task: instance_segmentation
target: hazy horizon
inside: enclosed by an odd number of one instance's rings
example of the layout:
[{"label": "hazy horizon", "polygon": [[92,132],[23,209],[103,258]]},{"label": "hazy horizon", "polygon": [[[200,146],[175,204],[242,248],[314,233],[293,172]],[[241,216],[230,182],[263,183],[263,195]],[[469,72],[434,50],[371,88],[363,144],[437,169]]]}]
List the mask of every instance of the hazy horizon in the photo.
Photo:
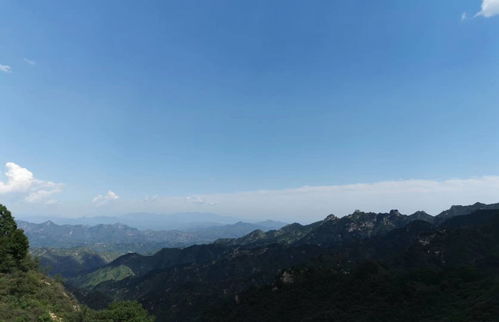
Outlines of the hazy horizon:
[{"label": "hazy horizon", "polygon": [[[431,212],[421,209],[408,212],[401,211],[397,208],[390,208],[379,210],[357,209],[339,215],[331,212],[321,217],[308,219],[296,220],[275,219],[262,217],[262,218],[241,217],[226,215],[220,215],[215,213],[193,212],[154,213],[143,212],[131,213],[123,213],[95,215],[69,216],[49,214],[40,214],[36,215],[20,213],[16,215],[16,220],[20,220],[35,223],[43,223],[47,221],[56,221],[56,224],[81,224],[81,220],[92,219],[98,220],[96,222],[84,223],[85,225],[90,226],[100,224],[103,222],[96,223],[100,219],[104,219],[108,218],[114,220],[104,224],[124,223],[119,221],[130,218],[139,219],[142,214],[144,217],[152,216],[159,220],[164,219],[167,224],[169,219],[180,219],[186,215],[190,216],[183,220],[179,220],[178,223],[185,224],[192,224],[201,223],[205,224],[228,225],[239,222],[250,223],[259,223],[267,221],[272,222],[279,222],[284,224],[299,223],[304,225],[323,220],[330,215],[335,215],[339,217],[350,215],[358,211],[380,213],[388,213],[394,210],[398,211],[404,215],[411,215],[418,211],[422,211],[432,216],[436,216],[454,206],[470,206],[476,203],[489,204],[498,204],[498,202],[493,202],[485,203],[477,201],[468,203],[454,203],[435,212]],[[134,224],[126,223],[124,224],[134,227]],[[191,217],[196,215],[196,219]],[[151,223],[144,222],[146,225]],[[178,227],[172,227],[173,230]]]}]

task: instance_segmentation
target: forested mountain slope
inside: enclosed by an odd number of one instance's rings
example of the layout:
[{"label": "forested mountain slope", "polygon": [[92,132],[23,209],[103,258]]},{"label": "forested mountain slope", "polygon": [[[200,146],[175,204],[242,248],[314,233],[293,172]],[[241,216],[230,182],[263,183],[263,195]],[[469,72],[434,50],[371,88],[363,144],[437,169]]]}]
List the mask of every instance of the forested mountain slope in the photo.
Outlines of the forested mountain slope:
[{"label": "forested mountain slope", "polygon": [[[309,262],[285,270],[275,277],[274,283],[251,289],[238,295],[237,302],[229,299],[204,312],[203,319],[207,321],[423,321],[497,321],[499,314],[499,210],[479,210],[469,215],[450,219],[437,229],[431,227],[427,224],[413,223],[408,227],[392,232],[381,238],[352,245],[349,249],[319,257]],[[401,239],[405,234],[410,236]]]},{"label": "forested mountain slope", "polygon": [[39,271],[36,263],[28,254],[29,243],[22,230],[18,228],[11,214],[4,205],[0,205],[0,321],[46,321],[69,322],[80,321],[133,322],[146,322],[154,320],[137,302],[127,302],[115,303],[105,310],[99,311],[90,310],[85,306],[78,303],[71,293],[66,290],[60,283],[48,277]]},{"label": "forested mountain slope", "polygon": [[30,251],[33,256],[39,259],[41,265],[50,276],[59,275],[64,278],[72,278],[90,272],[103,266],[121,255],[129,253],[152,254],[166,247],[187,247],[194,244],[205,244],[220,238],[233,238],[242,236],[254,230],[266,230],[282,226],[280,222],[267,221],[256,223],[249,223],[239,222],[232,224],[202,227],[188,231],[169,230],[165,231],[141,230],[121,224],[102,224],[94,226],[76,225],[59,225],[49,221],[38,224],[22,221],[18,221],[19,227],[24,230],[28,237],[31,245]]},{"label": "forested mountain slope", "polygon": [[[447,271],[457,274],[464,268],[487,273],[476,278],[478,283],[487,281],[492,288],[475,294],[472,289],[464,290],[464,294],[487,298],[494,289],[495,268],[499,260],[499,210],[494,206],[475,206],[459,207],[460,211],[449,215],[449,211],[435,217],[420,212],[407,216],[395,211],[381,214],[358,212],[342,218],[329,216],[322,221],[306,226],[295,224],[265,233],[255,232],[238,239],[220,240],[213,244],[179,249],[165,249],[153,256],[127,255],[117,259],[101,269],[73,281],[74,285],[82,287],[80,297],[89,304],[97,297],[101,302],[114,300],[138,300],[161,321],[217,319],[231,321],[230,317],[245,320],[302,320],[332,317],[335,313],[344,318],[338,321],[358,320],[361,314],[346,310],[340,312],[337,306],[331,306],[330,311],[322,312],[331,302],[346,303],[339,300],[340,293],[336,289],[345,290],[374,278],[373,288],[359,288],[367,293],[353,304],[379,313],[379,320],[388,319],[394,321],[402,317],[410,318],[409,314],[395,315],[387,314],[398,308],[375,301],[375,293],[393,291],[393,294],[381,293],[376,297],[387,301],[409,287],[422,283],[420,287],[432,289],[448,283],[455,286],[456,280],[448,280]],[[418,298],[424,295],[416,288],[414,297],[401,298],[414,307],[414,312],[433,312],[437,307],[422,308]],[[454,302],[450,301],[437,313],[444,314],[450,311]],[[300,287],[306,288],[310,298],[299,299]],[[440,301],[447,295],[457,299],[456,294],[445,291],[437,296]],[[297,287],[288,298],[280,287],[292,288]],[[277,313],[266,317],[265,312],[276,306]],[[471,313],[457,310],[456,316],[469,317]],[[431,279],[421,281],[419,272]],[[331,279],[328,283],[318,283],[322,278]],[[316,304],[318,293],[323,298]],[[283,295],[274,299],[273,293]],[[460,298],[465,303],[472,299]],[[472,283],[465,287],[478,287]],[[120,274],[128,269],[127,275]],[[113,269],[120,273],[112,274]],[[292,310],[300,311],[293,315]]]},{"label": "forested mountain slope", "polygon": [[220,238],[234,238],[242,236],[256,229],[268,230],[273,228],[280,227],[281,223],[273,222],[249,223],[240,222],[233,224],[204,227],[187,231],[173,230],[140,230],[120,223],[110,224],[101,224],[93,226],[79,225],[58,225],[51,221],[38,224],[24,221],[17,221],[18,225],[28,237],[33,248],[61,248],[86,247],[96,251],[119,252],[133,252],[150,253],[165,247],[184,247],[196,244],[208,243]]}]

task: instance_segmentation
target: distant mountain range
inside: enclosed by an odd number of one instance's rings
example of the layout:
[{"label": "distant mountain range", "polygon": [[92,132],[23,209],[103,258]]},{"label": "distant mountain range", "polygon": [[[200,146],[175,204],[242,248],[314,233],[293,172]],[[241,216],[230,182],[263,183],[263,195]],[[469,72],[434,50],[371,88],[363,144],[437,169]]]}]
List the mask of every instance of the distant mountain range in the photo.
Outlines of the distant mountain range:
[{"label": "distant mountain range", "polygon": [[18,220],[18,225],[29,238],[31,247],[71,248],[83,246],[105,251],[115,251],[114,245],[138,245],[134,248],[146,250],[142,245],[149,245],[156,250],[165,247],[183,247],[195,244],[211,242],[219,238],[232,238],[244,235],[256,229],[270,230],[280,227],[285,223],[270,221],[255,223],[239,222],[232,224],[201,227],[187,231],[173,230],[160,231],[156,230],[140,230],[120,223],[108,224],[101,224],[93,226],[81,225],[58,225],[51,221],[47,221],[39,224]]},{"label": "distant mountain range", "polygon": [[[454,206],[434,217],[422,212],[404,215],[395,210],[385,213],[368,213],[357,211],[350,215],[340,218],[330,215],[323,220],[309,225],[292,224],[271,231],[256,230],[242,237],[220,239],[211,244],[190,246],[182,249],[164,249],[151,256],[128,254],[120,257],[104,266],[69,280],[68,284],[79,299],[91,306],[98,307],[110,301],[127,299],[138,300],[161,321],[179,320],[274,321],[331,320],[338,315],[341,321],[366,321],[367,315],[378,321],[432,321],[431,316],[462,316],[455,321],[490,321],[476,317],[493,311],[497,304],[484,302],[488,293],[499,287],[499,204],[487,205],[478,203],[470,206]],[[476,275],[474,271],[460,271],[461,267],[476,269],[483,275]],[[474,305],[482,305],[485,311],[468,309]],[[417,300],[429,296],[434,296],[432,301]],[[348,298],[353,306],[345,302],[342,297]],[[453,297],[455,302],[444,302]],[[394,288],[390,294],[386,287]],[[349,291],[356,296],[346,296]],[[454,305],[459,299],[461,305]]]},{"label": "distant mountain range", "polygon": [[140,230],[120,223],[110,224],[101,224],[93,226],[81,225],[58,225],[51,221],[36,224],[20,220],[16,222],[19,228],[23,229],[29,240],[31,253],[39,259],[42,266],[47,270],[50,275],[61,275],[65,277],[72,277],[102,266],[118,256],[128,253],[152,254],[165,247],[171,248],[175,247],[179,248],[197,244],[202,244],[212,242],[220,238],[233,238],[242,236],[256,229],[267,230],[282,227],[284,223],[269,221],[257,223],[249,223],[239,222],[232,224],[193,228],[188,231],[172,230],[163,231],[149,230]]},{"label": "distant mountain range", "polygon": [[[131,213],[118,216],[106,216],[88,217],[70,218],[50,216],[40,216],[32,217],[26,216],[16,218],[27,222],[38,223],[42,223],[47,221],[51,221],[60,225],[84,225],[88,226],[103,225],[107,225],[119,223],[142,230],[177,230],[188,231],[195,230],[202,228],[232,224],[239,222],[248,222],[240,218],[219,215],[211,213],[202,213],[191,212],[187,213],[164,214],[142,213]],[[275,227],[275,222],[270,221],[271,228]]]}]

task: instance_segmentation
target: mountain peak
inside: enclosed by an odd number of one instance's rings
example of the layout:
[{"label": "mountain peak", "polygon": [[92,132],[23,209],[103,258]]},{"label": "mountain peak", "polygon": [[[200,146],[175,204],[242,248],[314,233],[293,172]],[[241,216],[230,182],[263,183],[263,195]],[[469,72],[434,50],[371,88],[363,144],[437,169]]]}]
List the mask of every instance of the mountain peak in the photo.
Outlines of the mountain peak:
[{"label": "mountain peak", "polygon": [[325,221],[334,221],[339,220],[339,217],[335,216],[337,215],[331,214],[327,216],[324,220]]},{"label": "mountain peak", "polygon": [[416,216],[425,215],[429,215],[427,212],[420,210],[415,212],[411,215],[414,216],[414,215]]},{"label": "mountain peak", "polygon": [[395,209],[391,209],[393,210],[390,210],[389,214],[392,215],[398,216],[402,216],[402,214],[398,211],[400,210]]},{"label": "mountain peak", "polygon": [[454,205],[450,207],[450,209],[444,211],[435,217],[437,225],[446,220],[457,216],[468,215],[478,210],[485,209],[499,209],[499,204],[485,204],[477,202],[472,205],[465,206],[459,205]]}]

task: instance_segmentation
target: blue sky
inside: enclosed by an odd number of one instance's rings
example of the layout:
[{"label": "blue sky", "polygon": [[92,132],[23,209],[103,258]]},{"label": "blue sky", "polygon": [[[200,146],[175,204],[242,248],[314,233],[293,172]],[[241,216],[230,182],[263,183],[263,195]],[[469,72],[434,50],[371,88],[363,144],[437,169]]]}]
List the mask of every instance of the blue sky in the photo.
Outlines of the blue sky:
[{"label": "blue sky", "polygon": [[[19,213],[74,215],[119,213],[138,210],[159,212],[206,211],[251,217],[299,218],[308,205],[314,219],[334,210],[347,213],[347,209],[393,207],[411,210],[410,197],[379,197],[387,202],[380,205],[362,194],[347,202],[330,191],[321,197],[313,194],[291,209],[273,197],[234,203],[242,195],[272,191],[278,194],[303,187],[347,187],[352,184],[402,183],[409,188],[413,179],[439,184],[455,178],[464,179],[499,176],[499,0],[420,1],[144,1],[15,1],[0,1],[0,161],[8,175],[0,178],[0,199]],[[499,202],[499,188],[483,185],[466,197]],[[444,203],[467,199],[458,191],[438,201],[423,199],[433,211],[442,208]],[[9,181],[14,172],[25,176],[18,186]],[[249,211],[248,205],[255,202],[263,206]]]}]

